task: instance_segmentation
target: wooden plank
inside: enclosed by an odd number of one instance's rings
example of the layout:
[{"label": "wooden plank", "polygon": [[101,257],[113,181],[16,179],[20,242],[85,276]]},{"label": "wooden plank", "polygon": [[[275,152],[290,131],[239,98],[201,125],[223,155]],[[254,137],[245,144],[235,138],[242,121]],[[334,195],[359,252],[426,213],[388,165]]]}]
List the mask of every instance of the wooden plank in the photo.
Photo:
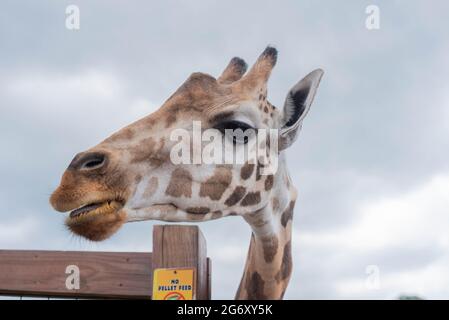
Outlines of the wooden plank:
[{"label": "wooden plank", "polygon": [[154,227],[153,232],[153,269],[160,268],[180,268],[185,267],[196,269],[196,299],[203,300],[208,298],[208,285],[206,241],[200,230],[197,226],[165,225],[159,225]]},{"label": "wooden plank", "polygon": [[[73,297],[144,298],[150,299],[152,287],[151,253],[86,252],[52,251],[22,251],[0,250],[0,294],[11,295],[25,295],[30,296],[34,295],[60,297]],[[69,275],[65,273],[68,265],[76,265],[80,271],[80,290],[67,290],[66,285],[66,280]]]}]

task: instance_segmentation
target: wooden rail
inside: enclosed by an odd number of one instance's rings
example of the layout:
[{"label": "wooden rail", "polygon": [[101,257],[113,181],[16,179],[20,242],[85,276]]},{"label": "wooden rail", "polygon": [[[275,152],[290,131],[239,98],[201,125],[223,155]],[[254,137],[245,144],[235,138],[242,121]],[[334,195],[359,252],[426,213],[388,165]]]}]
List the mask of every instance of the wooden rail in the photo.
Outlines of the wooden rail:
[{"label": "wooden rail", "polygon": [[[161,225],[153,228],[153,253],[119,252],[88,252],[54,251],[26,251],[0,250],[0,295],[21,296],[58,297],[83,298],[128,298],[151,299],[152,289],[152,276],[154,268],[178,268],[187,267],[196,269],[196,299],[211,299],[210,261],[207,257],[205,240],[198,226]],[[80,277],[79,289],[67,288],[66,282],[71,266],[75,266],[79,269]]]}]

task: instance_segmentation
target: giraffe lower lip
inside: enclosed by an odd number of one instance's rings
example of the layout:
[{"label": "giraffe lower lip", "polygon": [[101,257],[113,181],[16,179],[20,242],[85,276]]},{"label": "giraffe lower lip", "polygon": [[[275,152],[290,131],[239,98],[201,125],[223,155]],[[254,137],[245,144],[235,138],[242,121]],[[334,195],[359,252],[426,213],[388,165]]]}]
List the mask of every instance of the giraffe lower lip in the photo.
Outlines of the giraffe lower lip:
[{"label": "giraffe lower lip", "polygon": [[107,214],[114,213],[118,211],[123,207],[124,203],[118,200],[111,200],[107,201],[89,204],[72,211],[69,215],[69,221],[81,221],[79,220],[85,218],[99,214]]},{"label": "giraffe lower lip", "polygon": [[98,208],[102,206],[104,204],[102,203],[99,203],[95,204],[90,204],[77,209],[72,211],[70,214],[70,218],[74,218],[82,215]]}]

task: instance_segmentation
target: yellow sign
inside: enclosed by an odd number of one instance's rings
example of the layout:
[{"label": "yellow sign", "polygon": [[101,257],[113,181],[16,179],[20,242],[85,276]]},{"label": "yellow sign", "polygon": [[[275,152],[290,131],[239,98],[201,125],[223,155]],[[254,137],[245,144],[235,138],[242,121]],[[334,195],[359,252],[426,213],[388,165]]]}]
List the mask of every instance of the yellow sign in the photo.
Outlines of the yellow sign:
[{"label": "yellow sign", "polygon": [[191,300],[195,298],[194,289],[194,269],[181,268],[183,269],[155,269],[153,277],[153,293],[152,300]]}]

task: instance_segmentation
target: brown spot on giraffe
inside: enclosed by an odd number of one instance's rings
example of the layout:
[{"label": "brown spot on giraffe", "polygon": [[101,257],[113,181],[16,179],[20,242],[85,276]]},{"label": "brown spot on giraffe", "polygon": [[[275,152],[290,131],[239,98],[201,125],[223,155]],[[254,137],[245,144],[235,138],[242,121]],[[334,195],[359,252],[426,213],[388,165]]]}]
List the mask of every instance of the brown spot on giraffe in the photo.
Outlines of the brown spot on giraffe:
[{"label": "brown spot on giraffe", "polygon": [[272,235],[270,236],[261,238],[262,242],[264,254],[264,258],[267,263],[269,263],[273,262],[275,256],[276,256],[278,249],[279,245],[279,241],[277,236],[276,235]]},{"label": "brown spot on giraffe", "polygon": [[153,167],[158,167],[165,163],[169,157],[169,155],[160,153],[162,154],[155,154],[154,157],[151,157],[150,156],[149,161]]},{"label": "brown spot on giraffe", "polygon": [[191,208],[187,208],[186,211],[187,213],[203,215],[209,213],[210,211],[211,210],[207,207],[189,207]]},{"label": "brown spot on giraffe", "polygon": [[209,178],[201,184],[200,191],[200,197],[208,197],[212,200],[220,200],[224,192],[230,184],[232,180],[232,173],[231,169],[225,166],[220,166],[215,169],[213,176]]},{"label": "brown spot on giraffe", "polygon": [[264,185],[265,191],[268,191],[272,189],[274,182],[274,176],[272,175],[268,175],[265,180]]},{"label": "brown spot on giraffe", "polygon": [[249,192],[243,199],[240,204],[242,206],[249,206],[257,204],[261,201],[260,191],[255,191],[257,192]]},{"label": "brown spot on giraffe", "polygon": [[255,164],[249,163],[248,162],[244,164],[241,169],[241,178],[244,180],[246,180],[250,178],[254,170]]},{"label": "brown spot on giraffe", "polygon": [[150,137],[145,139],[144,139],[139,143],[139,147],[134,148],[130,152],[132,158],[131,163],[137,163],[147,161],[153,166],[159,166],[163,163],[166,162],[170,154],[162,152],[165,143],[162,139],[157,142],[154,138]]},{"label": "brown spot on giraffe", "polygon": [[267,298],[264,294],[264,290],[265,282],[257,271],[254,271],[248,278],[247,276],[245,288],[247,292],[247,298],[251,300],[264,300]]},{"label": "brown spot on giraffe", "polygon": [[191,197],[192,191],[192,177],[189,171],[182,168],[176,168],[173,172],[171,176],[169,184],[165,192],[168,195],[175,197],[179,197],[183,196],[187,197]]},{"label": "brown spot on giraffe", "polygon": [[283,213],[281,219],[281,223],[284,228],[286,227],[287,223],[291,220],[293,216],[293,212],[295,201],[291,201],[288,206]]},{"label": "brown spot on giraffe", "polygon": [[284,247],[282,259],[281,269],[279,271],[276,275],[275,278],[278,282],[286,280],[290,277],[292,271],[292,267],[291,246],[291,241],[288,241]]},{"label": "brown spot on giraffe", "polygon": [[238,203],[244,196],[246,192],[246,188],[242,186],[237,186],[234,190],[232,194],[229,196],[225,202],[225,205],[230,206],[232,206]]}]

